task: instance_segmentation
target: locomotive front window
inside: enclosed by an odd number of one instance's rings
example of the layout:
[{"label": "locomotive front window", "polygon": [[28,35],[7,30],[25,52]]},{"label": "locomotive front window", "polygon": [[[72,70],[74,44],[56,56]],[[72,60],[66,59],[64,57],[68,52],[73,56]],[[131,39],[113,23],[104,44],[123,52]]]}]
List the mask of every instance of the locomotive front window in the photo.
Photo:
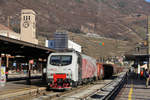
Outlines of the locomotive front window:
[{"label": "locomotive front window", "polygon": [[50,64],[53,65],[58,65],[56,66],[60,65],[58,66],[63,66],[71,64],[72,60],[72,56],[66,55],[53,55],[52,57],[51,55]]},{"label": "locomotive front window", "polygon": [[60,56],[52,56],[50,62],[51,65],[59,65],[61,61],[60,58]]},{"label": "locomotive front window", "polygon": [[72,58],[72,56],[61,56],[61,64],[63,65],[67,65],[71,64]]}]

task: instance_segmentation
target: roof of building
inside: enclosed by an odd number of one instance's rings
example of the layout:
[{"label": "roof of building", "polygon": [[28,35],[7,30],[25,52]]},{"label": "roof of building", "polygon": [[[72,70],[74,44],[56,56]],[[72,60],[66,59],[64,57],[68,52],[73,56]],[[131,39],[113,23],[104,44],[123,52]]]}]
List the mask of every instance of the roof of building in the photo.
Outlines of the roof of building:
[{"label": "roof of building", "polygon": [[9,28],[10,27],[3,26],[5,25],[0,24],[0,30],[3,30],[14,31]]},{"label": "roof of building", "polygon": [[24,14],[32,14],[36,15],[36,13],[31,9],[22,9],[21,13]]},{"label": "roof of building", "polygon": [[131,60],[136,60],[143,61],[147,61],[150,56],[149,54],[127,54],[126,56],[125,54],[126,60],[130,61]]},{"label": "roof of building", "polygon": [[27,57],[27,59],[30,58],[42,58],[47,59],[47,57],[48,57],[50,53],[55,52],[55,51],[56,50],[52,49],[46,47],[31,43],[23,41],[10,38],[4,36],[0,36],[0,53],[9,54],[13,55],[11,56],[16,56],[18,55]]}]

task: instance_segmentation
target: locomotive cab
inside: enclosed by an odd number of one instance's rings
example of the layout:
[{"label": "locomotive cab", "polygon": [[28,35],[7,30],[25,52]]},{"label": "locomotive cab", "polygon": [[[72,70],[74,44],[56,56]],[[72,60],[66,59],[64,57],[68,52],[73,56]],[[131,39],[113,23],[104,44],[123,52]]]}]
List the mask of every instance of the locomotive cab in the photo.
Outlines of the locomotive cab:
[{"label": "locomotive cab", "polygon": [[77,54],[73,52],[68,52],[70,53],[53,53],[49,55],[47,65],[47,80],[48,86],[52,89],[66,89],[70,88],[75,85],[77,85],[78,77],[76,73],[78,72],[78,66],[79,66],[77,62],[78,62],[78,58]]}]

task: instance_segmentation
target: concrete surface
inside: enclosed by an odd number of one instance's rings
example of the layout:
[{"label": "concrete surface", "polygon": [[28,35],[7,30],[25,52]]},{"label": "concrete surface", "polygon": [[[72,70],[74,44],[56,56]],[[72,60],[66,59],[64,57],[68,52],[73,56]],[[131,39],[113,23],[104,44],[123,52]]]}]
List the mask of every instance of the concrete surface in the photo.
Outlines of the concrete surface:
[{"label": "concrete surface", "polygon": [[136,74],[134,73],[130,73],[128,79],[127,83],[117,96],[115,100],[150,100],[150,85],[147,89],[145,86],[146,80],[144,79],[137,79]]}]

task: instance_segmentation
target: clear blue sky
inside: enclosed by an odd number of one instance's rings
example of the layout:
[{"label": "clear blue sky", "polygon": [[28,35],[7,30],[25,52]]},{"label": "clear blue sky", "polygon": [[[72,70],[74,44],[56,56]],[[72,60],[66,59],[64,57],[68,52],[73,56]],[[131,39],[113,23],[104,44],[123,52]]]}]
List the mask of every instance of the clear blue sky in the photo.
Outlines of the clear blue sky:
[{"label": "clear blue sky", "polygon": [[150,0],[145,0],[145,1],[150,3]]}]

